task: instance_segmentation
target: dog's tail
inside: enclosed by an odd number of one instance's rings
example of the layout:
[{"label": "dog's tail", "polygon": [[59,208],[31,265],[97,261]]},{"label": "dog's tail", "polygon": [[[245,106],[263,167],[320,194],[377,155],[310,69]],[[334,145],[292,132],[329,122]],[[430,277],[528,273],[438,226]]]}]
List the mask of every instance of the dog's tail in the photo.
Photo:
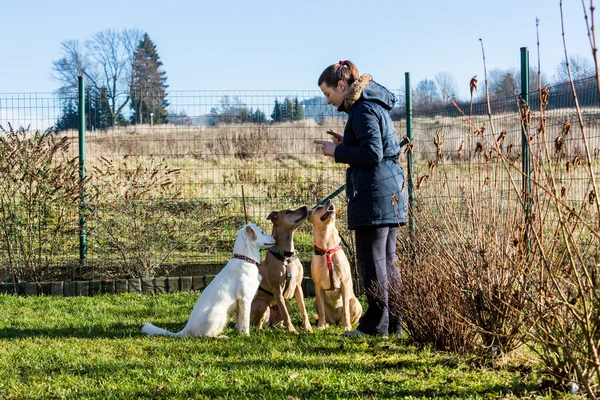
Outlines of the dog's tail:
[{"label": "dog's tail", "polygon": [[181,332],[175,333],[169,331],[165,329],[157,327],[151,323],[147,323],[141,328],[140,332],[146,334],[150,336],[161,335],[169,336],[180,337],[182,336]]}]

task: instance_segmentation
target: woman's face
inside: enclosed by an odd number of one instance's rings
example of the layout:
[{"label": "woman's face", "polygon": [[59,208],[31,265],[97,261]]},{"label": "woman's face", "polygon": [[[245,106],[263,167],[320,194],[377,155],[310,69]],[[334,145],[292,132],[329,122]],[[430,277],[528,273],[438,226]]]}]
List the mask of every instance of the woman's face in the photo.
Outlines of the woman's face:
[{"label": "woman's face", "polygon": [[347,91],[348,86],[343,80],[339,80],[337,86],[333,87],[328,86],[324,81],[320,86],[322,92],[327,99],[328,104],[334,105],[337,109],[343,102]]}]

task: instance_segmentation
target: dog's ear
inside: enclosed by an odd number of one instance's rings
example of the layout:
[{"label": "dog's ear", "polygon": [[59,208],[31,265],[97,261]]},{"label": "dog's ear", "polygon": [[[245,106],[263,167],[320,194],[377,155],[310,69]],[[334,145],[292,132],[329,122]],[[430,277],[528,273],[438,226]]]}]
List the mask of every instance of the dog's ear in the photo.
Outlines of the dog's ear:
[{"label": "dog's ear", "polygon": [[267,218],[267,220],[272,220],[277,219],[278,213],[276,211],[272,211]]},{"label": "dog's ear", "polygon": [[255,241],[257,240],[257,236],[254,230],[251,226],[246,226],[246,230],[245,228],[246,234],[247,236],[250,240]]}]

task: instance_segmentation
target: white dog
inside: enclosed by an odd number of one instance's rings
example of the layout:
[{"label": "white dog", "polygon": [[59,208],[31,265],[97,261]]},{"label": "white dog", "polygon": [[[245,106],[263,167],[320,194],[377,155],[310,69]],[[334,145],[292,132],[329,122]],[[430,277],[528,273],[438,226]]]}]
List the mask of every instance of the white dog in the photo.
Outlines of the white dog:
[{"label": "white dog", "polygon": [[257,265],[260,260],[260,249],[272,247],[275,243],[275,237],[266,234],[254,224],[247,224],[238,233],[234,246],[234,253],[233,257],[206,288],[202,292],[192,311],[185,328],[179,332],[173,333],[147,322],[142,328],[140,332],[150,335],[167,335],[179,337],[186,336],[205,336],[216,337],[224,330],[230,317],[235,314],[238,334],[249,335],[250,315],[251,303],[257,291],[261,277],[258,271]]}]

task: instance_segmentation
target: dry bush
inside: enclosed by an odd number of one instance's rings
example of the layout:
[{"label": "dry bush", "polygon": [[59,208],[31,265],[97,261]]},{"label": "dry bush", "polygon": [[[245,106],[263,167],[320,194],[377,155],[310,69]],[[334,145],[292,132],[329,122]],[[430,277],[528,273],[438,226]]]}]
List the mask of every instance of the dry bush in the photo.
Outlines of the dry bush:
[{"label": "dry bush", "polygon": [[[529,336],[531,348],[538,353],[548,372],[561,386],[574,381],[589,398],[596,399],[600,394],[600,279],[599,274],[600,250],[600,204],[596,195],[598,189],[595,178],[598,161],[592,156],[588,128],[584,123],[583,115],[579,113],[577,119],[579,128],[569,133],[575,141],[583,143],[580,163],[555,162],[555,156],[563,157],[542,141],[540,145],[541,162],[536,163],[533,172],[532,217],[530,245],[536,253],[537,267],[530,275],[530,293],[527,311],[528,322],[533,328]],[[583,176],[587,184],[575,191],[564,183]],[[544,139],[546,127],[542,127],[539,138]]]},{"label": "dry bush", "polygon": [[204,219],[212,210],[210,206],[201,202],[185,202],[172,180],[180,171],[167,166],[162,162],[152,162],[143,165],[138,161],[126,159],[117,164],[105,159],[100,159],[101,164],[93,168],[88,185],[89,197],[88,203],[90,232],[93,239],[91,249],[105,263],[96,271],[106,276],[117,277],[149,277],[166,272],[164,268],[165,262],[172,253],[188,245],[199,233],[195,221]]},{"label": "dry bush", "polygon": [[[402,244],[412,251],[399,255],[402,275],[401,303],[405,324],[414,340],[430,342],[455,351],[470,351],[472,332],[478,332],[478,345],[506,352],[526,342],[538,355],[560,387],[573,382],[590,398],[598,398],[600,385],[600,270],[600,205],[596,180],[599,137],[592,134],[598,125],[590,122],[581,109],[572,117],[567,110],[554,111],[554,115],[545,115],[543,108],[539,114],[520,119],[519,128],[509,128],[505,121],[500,123],[490,114],[487,126],[502,127],[500,131],[485,132],[480,124],[469,123],[470,129],[463,133],[460,150],[448,146],[448,134],[438,133],[439,126],[430,132],[427,163],[416,176],[415,205],[412,210],[417,231]],[[510,145],[521,128],[525,130],[531,156],[530,191],[525,192],[524,173],[521,169],[521,149]],[[447,338],[451,335],[459,336],[453,338],[455,345]]]},{"label": "dry bush", "polygon": [[[501,162],[491,160],[485,161],[482,156],[480,163],[462,168],[456,165],[435,169],[427,179],[421,180],[416,194],[418,201],[412,212],[417,228],[416,233],[409,236],[405,245],[414,255],[400,254],[402,279],[402,306],[407,327],[412,337],[421,342],[427,341],[457,352],[468,352],[478,349],[493,353],[508,352],[521,345],[525,330],[523,314],[526,297],[527,250],[523,246],[523,213],[516,197],[511,197],[510,179]],[[458,174],[463,176],[458,185],[454,182]]]},{"label": "dry bush", "polygon": [[408,237],[399,237],[398,264],[401,274],[400,284],[392,279],[390,283],[389,294],[391,308],[399,311],[403,324],[407,329],[409,336],[414,342],[422,344],[431,344],[435,349],[460,353],[468,353],[477,349],[478,343],[477,331],[472,327],[458,320],[456,312],[462,309],[460,290],[448,280],[449,273],[447,264],[439,262],[439,258],[435,250],[422,241],[416,241]]},{"label": "dry bush", "polygon": [[6,271],[13,282],[50,279],[61,272],[56,267],[65,250],[74,248],[77,244],[77,230],[76,226],[80,186],[78,158],[68,158],[68,150],[69,144],[66,138],[58,140],[51,135],[51,130],[31,132],[27,129],[14,131],[11,125],[8,131],[0,126],[0,226],[1,232],[0,249],[6,256]]}]

